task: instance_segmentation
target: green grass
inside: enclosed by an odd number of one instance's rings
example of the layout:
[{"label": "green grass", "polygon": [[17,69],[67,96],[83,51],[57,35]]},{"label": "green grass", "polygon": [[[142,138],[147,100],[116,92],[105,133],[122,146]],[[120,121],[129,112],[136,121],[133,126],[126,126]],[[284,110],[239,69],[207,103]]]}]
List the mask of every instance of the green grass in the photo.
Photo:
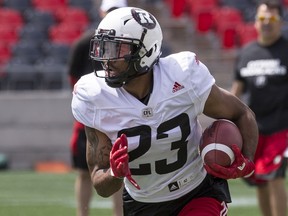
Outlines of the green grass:
[{"label": "green grass", "polygon": [[[2,171],[0,174],[0,215],[7,216],[71,216],[75,215],[75,206],[74,187],[75,173],[72,172],[67,174],[57,174],[37,173],[30,171]],[[229,181],[233,204],[229,204],[229,216],[260,216],[260,213],[257,207],[255,195],[255,189],[247,186],[242,180],[231,180]],[[91,216],[111,216],[112,214],[111,206],[112,204],[110,199],[104,199],[95,194],[91,206]]]},{"label": "green grass", "polygon": [[249,216],[261,216],[260,211],[257,206],[256,191],[254,187],[250,187],[244,183],[242,179],[238,179],[234,180],[229,180],[230,191],[231,193],[232,198],[232,202],[229,206],[229,215],[234,216],[244,216],[242,215]]},{"label": "green grass", "polygon": [[[71,216],[75,215],[75,206],[76,204],[74,194],[74,187],[75,173],[63,174],[57,174],[37,173],[30,171],[21,172],[9,171],[2,171],[0,174],[0,215],[7,216]],[[104,216],[108,216],[112,215],[110,199],[101,198],[95,194],[95,195],[91,204],[91,215]]]}]

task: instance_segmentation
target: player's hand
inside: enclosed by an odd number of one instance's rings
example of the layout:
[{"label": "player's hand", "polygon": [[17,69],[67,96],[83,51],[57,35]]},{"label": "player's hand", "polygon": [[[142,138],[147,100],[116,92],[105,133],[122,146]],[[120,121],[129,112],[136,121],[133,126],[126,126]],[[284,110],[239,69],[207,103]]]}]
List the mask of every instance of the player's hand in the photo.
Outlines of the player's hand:
[{"label": "player's hand", "polygon": [[111,175],[117,178],[122,178],[126,177],[137,189],[140,189],[140,187],[132,177],[131,174],[128,163],[129,161],[128,149],[128,145],[127,138],[125,134],[122,134],[115,142],[110,153],[110,161]]},{"label": "player's hand", "polygon": [[217,164],[213,164],[209,166],[208,165],[204,165],[205,168],[208,173],[216,177],[222,178],[225,179],[230,179],[241,178],[241,177],[245,178],[249,177],[254,173],[255,167],[254,162],[244,157],[241,152],[238,146],[236,145],[232,145],[232,149],[235,155],[235,160],[230,167],[224,167]]}]

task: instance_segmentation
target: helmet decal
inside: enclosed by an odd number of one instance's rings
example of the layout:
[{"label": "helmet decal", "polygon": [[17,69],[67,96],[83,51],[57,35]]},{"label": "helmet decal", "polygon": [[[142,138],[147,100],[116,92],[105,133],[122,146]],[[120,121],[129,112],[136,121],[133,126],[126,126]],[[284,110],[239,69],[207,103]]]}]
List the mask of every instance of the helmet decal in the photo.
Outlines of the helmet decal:
[{"label": "helmet decal", "polygon": [[156,22],[154,18],[151,14],[146,11],[137,9],[131,9],[131,12],[133,17],[136,21],[138,23],[145,28],[150,29],[151,29],[155,28],[156,24]]}]

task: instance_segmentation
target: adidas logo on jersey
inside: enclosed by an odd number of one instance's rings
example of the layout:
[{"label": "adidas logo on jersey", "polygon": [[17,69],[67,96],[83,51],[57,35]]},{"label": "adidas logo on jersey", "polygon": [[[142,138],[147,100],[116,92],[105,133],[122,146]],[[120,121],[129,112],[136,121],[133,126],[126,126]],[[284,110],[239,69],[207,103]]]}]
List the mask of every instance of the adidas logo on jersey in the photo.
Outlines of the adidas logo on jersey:
[{"label": "adidas logo on jersey", "polygon": [[184,88],[185,87],[177,82],[175,82],[172,90],[172,93],[174,93]]},{"label": "adidas logo on jersey", "polygon": [[170,192],[172,192],[179,189],[179,186],[177,182],[173,182],[169,184],[168,187]]}]

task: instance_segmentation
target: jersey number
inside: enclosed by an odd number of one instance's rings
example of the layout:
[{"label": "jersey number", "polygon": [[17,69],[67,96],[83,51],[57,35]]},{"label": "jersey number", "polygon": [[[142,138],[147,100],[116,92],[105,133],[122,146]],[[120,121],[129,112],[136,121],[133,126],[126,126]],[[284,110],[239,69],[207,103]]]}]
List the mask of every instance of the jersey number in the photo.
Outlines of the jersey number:
[{"label": "jersey number", "polygon": [[[171,163],[168,163],[167,159],[161,159],[155,161],[155,172],[158,174],[166,174],[174,171],[182,167],[186,163],[187,159],[187,138],[190,133],[190,129],[189,118],[187,114],[183,113],[172,119],[162,123],[157,129],[157,135],[156,139],[160,140],[168,137],[169,135],[167,132],[175,128],[179,127],[181,131],[181,139],[177,141],[171,143],[171,151],[177,150],[177,160]],[[121,130],[118,135],[125,133],[127,137],[139,136],[139,144],[137,148],[129,152],[129,162],[133,161],[138,158],[145,157],[144,154],[148,152],[151,147],[151,130],[150,126],[146,125],[142,125],[135,127]],[[131,173],[134,175],[148,175],[152,173],[151,166],[152,161],[143,164],[139,164],[139,168],[131,168]],[[161,155],[158,156],[161,157]]]}]

